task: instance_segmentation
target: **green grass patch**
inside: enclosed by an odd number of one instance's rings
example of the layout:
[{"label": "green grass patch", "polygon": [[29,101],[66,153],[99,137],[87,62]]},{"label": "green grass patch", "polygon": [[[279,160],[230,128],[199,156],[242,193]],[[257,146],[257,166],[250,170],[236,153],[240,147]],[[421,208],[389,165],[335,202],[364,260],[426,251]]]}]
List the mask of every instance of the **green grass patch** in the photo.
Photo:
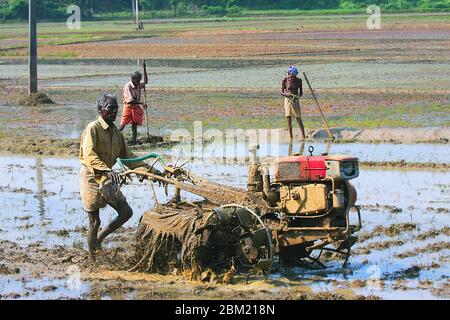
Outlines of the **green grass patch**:
[{"label": "green grass patch", "polygon": [[[206,14],[200,11],[188,11],[176,12],[173,10],[164,10],[142,11],[140,13],[141,19],[190,18],[196,19],[215,18],[215,19],[220,18],[226,20],[244,20],[248,18],[262,17],[295,16],[301,15],[304,16],[342,15],[367,15],[366,8],[348,9],[326,9],[312,10],[290,9],[270,9],[266,10],[262,9],[249,9],[241,8],[240,11],[229,14]],[[448,9],[442,8],[418,8],[416,9],[382,9],[382,13],[387,14],[421,13],[431,13],[448,12]],[[133,19],[131,11],[122,11],[120,12],[115,12],[96,14],[93,20],[110,20],[112,19],[129,20]]]},{"label": "green grass patch", "polygon": [[[127,37],[168,36],[187,31],[226,29],[224,30],[285,30],[291,28],[293,24],[298,22],[301,15],[301,24],[304,30],[337,30],[361,23],[368,17],[366,11],[354,11],[355,15],[347,16],[346,11],[326,10],[307,11],[295,10],[243,10],[247,15],[228,17],[197,17],[187,21],[174,19],[155,23],[150,21],[155,13],[144,13],[141,17],[144,21],[145,29],[138,32],[135,31],[131,16],[126,19],[118,19],[113,15],[103,15],[103,21],[83,21],[81,30],[68,30],[63,22],[38,23],[38,39],[50,39],[49,45],[69,44],[70,43],[122,39]],[[383,16],[382,21],[394,23],[398,22],[404,24],[417,22],[424,23],[447,23],[450,15],[440,14],[434,15],[430,14],[424,15],[417,14],[405,15],[394,14]],[[0,38],[22,38],[26,42],[28,29],[26,22],[10,24],[0,24]],[[51,38],[56,38],[53,42]]]},{"label": "green grass patch", "polygon": [[60,52],[49,55],[45,55],[45,57],[54,58],[77,58],[78,56],[78,54],[72,51],[62,51],[64,52]]},{"label": "green grass patch", "polygon": [[[434,127],[438,126],[443,127],[449,126],[450,116],[448,112],[450,105],[419,105],[409,106],[401,105],[393,107],[385,107],[373,106],[364,111],[346,116],[338,116],[328,117],[328,121],[331,126],[338,127],[371,128],[388,127],[392,128],[399,127]],[[307,117],[306,122],[312,125],[316,125],[321,123],[321,118],[309,119]]]},{"label": "green grass patch", "polygon": [[12,57],[16,57],[27,56],[28,54],[29,53],[20,51],[12,50],[1,50],[0,52],[0,56]]},{"label": "green grass patch", "polygon": [[[358,8],[356,9],[328,9],[310,10],[290,9],[257,10],[245,9],[241,11],[240,16],[283,16],[296,15],[309,16],[332,15],[359,15],[357,14],[367,15],[366,8]],[[416,13],[429,13],[448,12],[448,9],[428,8],[430,9],[398,9],[390,10],[381,8],[382,14],[393,14]]]},{"label": "green grass patch", "polygon": [[[347,127],[363,129],[368,128],[427,127],[446,127],[450,126],[450,116],[448,113],[449,105],[406,106],[403,105],[395,107],[382,107],[374,106],[357,113],[349,115],[327,115],[327,121],[331,127]],[[202,119],[196,119],[202,121],[204,129],[215,128],[223,131],[230,128],[249,129],[266,129],[286,127],[288,122],[280,109],[280,114],[276,116],[247,115],[226,117],[202,117]],[[323,127],[323,122],[320,116],[304,115],[303,120],[306,128],[318,129]],[[193,131],[193,122],[183,121],[183,128]],[[294,126],[298,125],[294,121]]]}]

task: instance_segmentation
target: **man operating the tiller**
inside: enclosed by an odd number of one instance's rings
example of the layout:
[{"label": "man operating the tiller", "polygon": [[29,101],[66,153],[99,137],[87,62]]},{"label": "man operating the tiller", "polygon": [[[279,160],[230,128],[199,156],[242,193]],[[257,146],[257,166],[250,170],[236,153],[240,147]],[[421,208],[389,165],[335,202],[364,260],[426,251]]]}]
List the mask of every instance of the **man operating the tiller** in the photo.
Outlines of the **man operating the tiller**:
[{"label": "man operating the tiller", "polygon": [[[133,212],[120,190],[120,185],[122,178],[119,173],[112,170],[117,158],[131,158],[135,157],[128,149],[122,134],[114,124],[118,111],[117,97],[110,94],[103,94],[98,98],[97,105],[99,116],[97,120],[88,124],[81,137],[79,158],[82,165],[80,172],[80,181],[81,197],[84,210],[88,213],[89,221],[88,243],[90,260],[95,262],[96,251],[101,249],[101,244],[104,239],[131,218]],[[109,224],[98,233],[101,223],[99,209],[104,208],[107,204],[114,208],[118,214]],[[139,167],[143,167],[152,173],[161,175],[158,169],[150,168],[145,162],[135,162],[128,165],[131,169]]]}]

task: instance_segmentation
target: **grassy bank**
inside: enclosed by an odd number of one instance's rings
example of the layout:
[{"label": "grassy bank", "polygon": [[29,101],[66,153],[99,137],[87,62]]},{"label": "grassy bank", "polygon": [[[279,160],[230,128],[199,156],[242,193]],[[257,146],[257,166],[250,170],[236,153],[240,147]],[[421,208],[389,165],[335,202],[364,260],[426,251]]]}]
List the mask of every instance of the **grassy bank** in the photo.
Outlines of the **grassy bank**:
[{"label": "grassy bank", "polygon": [[[356,15],[368,15],[366,8],[350,9],[321,9],[317,10],[283,9],[258,10],[242,8],[237,12],[230,14],[208,14],[200,10],[192,11],[159,10],[149,11],[140,11],[140,20],[165,19],[192,19],[199,20],[204,19],[210,21],[245,20],[268,17],[311,16]],[[96,14],[89,18],[83,18],[84,21],[97,21],[120,20],[133,20],[133,16],[131,11],[125,11],[111,12]],[[448,13],[450,10],[450,8],[427,8],[405,9],[381,9],[381,13],[393,15],[398,14],[444,13]],[[61,18],[45,19],[40,19],[39,22],[65,22],[67,17],[63,15]],[[0,24],[17,23],[24,22],[27,20],[19,19],[11,20],[0,20]]]},{"label": "grassy bank", "polygon": [[[336,15],[367,15],[366,8],[360,8],[358,9],[331,9],[309,10],[292,9],[292,10],[279,10],[274,9],[270,10],[264,10],[242,9],[238,12],[231,14],[225,14],[207,15],[199,11],[195,12],[176,12],[172,10],[148,11],[142,11],[140,15],[140,19],[169,19],[184,18],[203,19],[234,20],[243,20],[261,17],[299,16],[313,16]],[[405,9],[397,10],[389,9],[383,9],[380,11],[384,14],[431,13],[449,13],[450,7],[446,9],[439,8]],[[123,12],[105,13],[94,15],[93,20],[133,19],[131,12],[127,11]]]}]

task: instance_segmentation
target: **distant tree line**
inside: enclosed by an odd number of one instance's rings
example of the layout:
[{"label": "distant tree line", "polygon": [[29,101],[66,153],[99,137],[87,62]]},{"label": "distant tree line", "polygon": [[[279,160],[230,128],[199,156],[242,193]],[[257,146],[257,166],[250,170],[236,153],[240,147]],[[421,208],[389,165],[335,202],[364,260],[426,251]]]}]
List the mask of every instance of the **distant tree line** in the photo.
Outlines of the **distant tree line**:
[{"label": "distant tree line", "polygon": [[[383,9],[441,9],[450,8],[450,0],[275,0],[152,0],[139,0],[141,9],[149,11],[173,11],[173,16],[190,14],[209,15],[229,15],[238,14],[243,8],[256,10],[287,9],[315,10],[322,9],[353,9],[364,8],[372,4],[378,5]],[[132,0],[37,0],[38,18],[51,19],[63,19],[67,16],[66,9],[68,5],[74,4],[80,6],[83,18],[92,18],[97,14],[131,11]],[[0,0],[0,20],[26,20],[28,16],[28,0]]]}]

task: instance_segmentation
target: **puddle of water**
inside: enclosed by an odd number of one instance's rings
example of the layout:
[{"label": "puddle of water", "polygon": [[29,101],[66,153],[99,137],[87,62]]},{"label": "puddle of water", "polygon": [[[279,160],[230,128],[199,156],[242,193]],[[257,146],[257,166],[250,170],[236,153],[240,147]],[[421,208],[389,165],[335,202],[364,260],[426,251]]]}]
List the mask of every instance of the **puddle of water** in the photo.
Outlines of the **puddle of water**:
[{"label": "puddle of water", "polygon": [[[2,174],[0,181],[1,194],[0,203],[3,210],[2,237],[15,241],[19,236],[24,244],[40,240],[50,244],[63,242],[70,245],[73,240],[72,235],[66,239],[52,234],[42,235],[41,230],[55,231],[63,229],[72,230],[81,225],[86,225],[86,217],[81,208],[79,192],[79,161],[75,158],[60,159],[54,158],[2,157],[0,167]],[[431,219],[443,219],[446,215],[434,215],[426,210],[430,207],[450,208],[450,196],[448,192],[450,172],[409,170],[405,171],[391,170],[363,170],[359,177],[352,181],[358,192],[358,203],[370,206],[394,205],[404,211],[399,214],[392,214],[388,211],[379,213],[366,213],[364,219],[367,224],[385,224],[386,215],[394,223],[407,222],[430,223]],[[247,167],[242,164],[219,164],[199,162],[192,162],[186,166],[193,173],[221,183],[241,187],[246,185]],[[122,188],[136,214],[127,225],[133,226],[144,211],[153,206],[150,187],[135,181]],[[167,199],[162,188],[155,188],[161,202]],[[113,210],[105,209],[104,221],[115,215]],[[443,225],[448,225],[449,220],[445,218]],[[196,197],[183,192],[189,198]]]},{"label": "puddle of water", "polygon": [[[431,269],[422,268],[419,272],[418,280],[431,280],[438,284],[445,280],[448,275],[449,266],[448,251],[418,253],[411,257],[400,259],[395,255],[409,251],[426,248],[432,243],[450,241],[450,237],[443,235],[423,241],[415,239],[420,233],[433,229],[438,229],[450,225],[450,217],[448,213],[427,210],[428,207],[450,209],[450,172],[409,170],[405,171],[362,169],[359,177],[352,181],[358,192],[358,204],[379,207],[374,211],[363,209],[363,232],[370,232],[376,226],[387,226],[400,223],[415,223],[418,229],[402,233],[399,237],[392,238],[381,235],[363,243],[356,243],[355,250],[364,248],[372,243],[393,240],[403,240],[405,244],[384,249],[374,249],[366,254],[358,254],[351,257],[348,269],[342,269],[339,262],[328,262],[328,270],[318,270],[292,269],[272,275],[271,279],[288,276],[289,281],[302,282],[316,279],[335,280],[343,287],[348,286],[348,281],[369,279],[376,271],[383,277],[387,277],[384,289],[376,290],[372,293],[387,299],[394,298],[436,298],[427,290],[419,290],[412,283],[408,282],[412,289],[407,291],[393,289],[396,280],[388,279],[397,273],[416,265],[429,265],[434,262],[439,265]],[[82,211],[79,193],[78,173],[80,165],[76,158],[37,158],[0,156],[0,206],[2,214],[2,222],[0,226],[0,239],[13,241],[21,245],[41,242],[44,246],[85,244],[85,235],[76,229],[82,227],[87,228],[88,223],[86,214]],[[194,173],[221,183],[242,187],[246,184],[247,167],[242,164],[219,164],[200,162],[192,162],[187,167]],[[142,213],[154,205],[150,188],[135,181],[122,189],[134,211],[134,216],[124,227],[135,227]],[[43,286],[49,283],[63,289],[44,293],[40,296],[28,296],[35,298],[49,298],[72,297],[58,280],[39,280],[34,286]],[[4,276],[0,281],[1,294],[23,290],[24,284]],[[102,219],[103,223],[111,219],[115,214],[111,208],[102,210]],[[162,188],[155,188],[161,202],[167,200]],[[394,213],[384,205],[400,207],[401,212]],[[370,294],[370,288],[357,288],[355,292]],[[192,199],[199,198],[182,192],[182,196]],[[63,229],[68,230],[67,234],[57,234]]]},{"label": "puddle of water", "polygon": [[[10,296],[6,299],[18,299],[11,295],[20,295],[20,299],[27,300],[71,299],[78,299],[85,293],[89,292],[90,286],[87,282],[82,282],[76,287],[72,285],[66,278],[60,279],[53,279],[49,278],[20,280],[12,277],[8,277],[0,276],[0,291],[3,296]],[[49,289],[45,289],[45,287],[49,287]]]},{"label": "puddle of water", "polygon": [[366,205],[394,205],[408,212],[408,207],[413,206],[423,211],[430,207],[436,207],[437,203],[441,206],[448,209],[450,206],[450,194],[448,190],[450,182],[450,171],[444,171],[395,170],[362,170],[360,177],[352,181],[358,192],[359,203]]}]

